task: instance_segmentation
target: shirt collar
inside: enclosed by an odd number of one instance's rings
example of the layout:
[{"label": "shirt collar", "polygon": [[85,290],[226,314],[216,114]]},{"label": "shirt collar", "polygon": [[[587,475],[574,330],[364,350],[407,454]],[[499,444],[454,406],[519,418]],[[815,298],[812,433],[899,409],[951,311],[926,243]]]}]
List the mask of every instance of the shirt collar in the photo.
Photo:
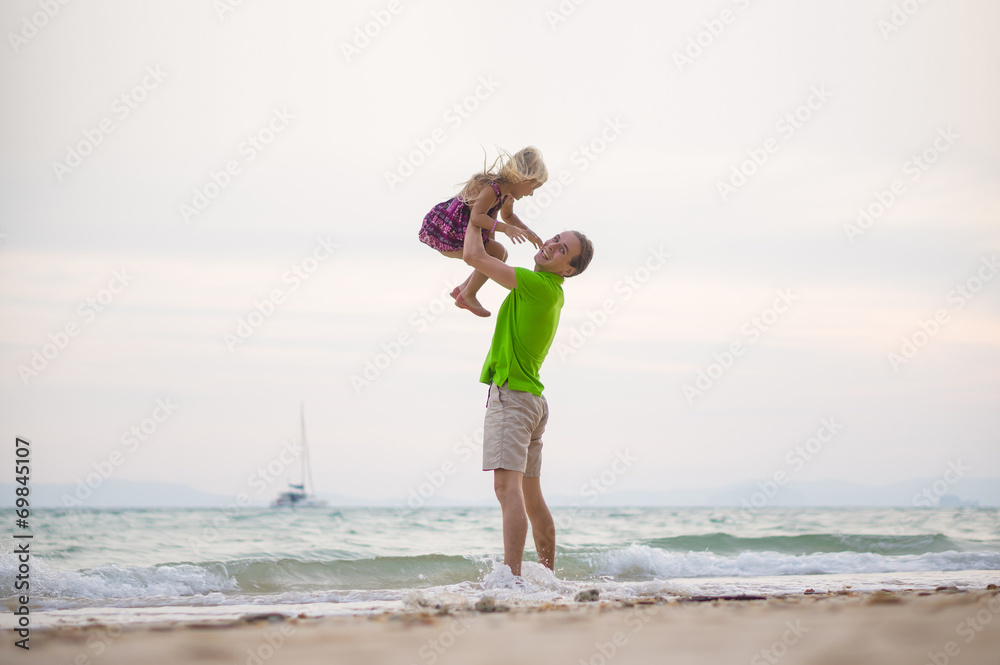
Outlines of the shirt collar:
[{"label": "shirt collar", "polygon": [[565,277],[556,273],[549,272],[543,271],[536,271],[538,274],[543,275],[551,279],[555,284],[560,285],[565,281]]}]

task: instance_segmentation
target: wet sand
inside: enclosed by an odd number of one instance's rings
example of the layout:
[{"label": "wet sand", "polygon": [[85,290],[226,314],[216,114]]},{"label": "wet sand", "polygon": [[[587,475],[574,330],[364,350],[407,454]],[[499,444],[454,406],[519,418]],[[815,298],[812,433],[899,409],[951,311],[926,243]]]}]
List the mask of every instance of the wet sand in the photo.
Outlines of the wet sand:
[{"label": "wet sand", "polygon": [[633,602],[607,601],[560,603],[527,608],[488,607],[430,606],[363,617],[291,618],[268,614],[246,615],[239,621],[142,624],[119,626],[58,627],[32,630],[29,653],[14,647],[15,633],[3,630],[2,663],[137,665],[217,664],[421,664],[556,664],[619,665],[659,663],[824,665],[868,663],[911,665],[1000,665],[1000,596],[994,586],[987,590],[956,590],[857,593],[849,591],[768,598],[741,597],[645,598]]}]

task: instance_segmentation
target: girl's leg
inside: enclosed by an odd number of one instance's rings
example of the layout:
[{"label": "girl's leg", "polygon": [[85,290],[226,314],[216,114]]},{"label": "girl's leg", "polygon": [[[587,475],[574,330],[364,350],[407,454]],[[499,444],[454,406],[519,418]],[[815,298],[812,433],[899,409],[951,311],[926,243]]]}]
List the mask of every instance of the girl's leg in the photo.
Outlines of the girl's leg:
[{"label": "girl's leg", "polygon": [[[487,277],[478,271],[474,271],[457,288],[467,303],[474,308],[483,308],[476,297],[481,287],[485,284]],[[507,251],[501,244],[494,240],[491,240],[485,244],[485,249],[488,254],[505,262],[508,255]],[[441,252],[445,257],[461,259],[463,254],[461,250],[446,252]]]},{"label": "girl's leg", "polygon": [[[451,258],[463,259],[463,254],[462,250],[456,250],[454,251],[445,251],[439,252],[444,256]],[[477,274],[477,271],[473,271],[473,273],[457,286],[458,291],[463,291],[468,285],[473,276]]]}]

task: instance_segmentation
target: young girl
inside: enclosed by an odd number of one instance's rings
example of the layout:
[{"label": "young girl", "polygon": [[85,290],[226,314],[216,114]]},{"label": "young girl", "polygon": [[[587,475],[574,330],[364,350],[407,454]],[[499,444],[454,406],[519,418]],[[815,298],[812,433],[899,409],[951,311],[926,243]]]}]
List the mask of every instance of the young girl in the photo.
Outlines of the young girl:
[{"label": "young girl", "polygon": [[[503,261],[507,258],[507,250],[493,238],[496,232],[506,233],[514,243],[531,242],[536,248],[541,246],[541,239],[513,213],[513,201],[530,195],[547,180],[548,174],[538,148],[528,146],[512,156],[503,152],[489,169],[471,176],[457,196],[436,205],[425,217],[419,233],[420,240],[449,258],[462,258],[466,228],[470,224],[480,228],[487,253]],[[474,270],[471,275],[451,293],[458,307],[466,309],[481,317],[490,317],[490,312],[483,308],[477,299],[477,293],[486,281],[486,276]],[[498,211],[504,222],[496,220]]]}]

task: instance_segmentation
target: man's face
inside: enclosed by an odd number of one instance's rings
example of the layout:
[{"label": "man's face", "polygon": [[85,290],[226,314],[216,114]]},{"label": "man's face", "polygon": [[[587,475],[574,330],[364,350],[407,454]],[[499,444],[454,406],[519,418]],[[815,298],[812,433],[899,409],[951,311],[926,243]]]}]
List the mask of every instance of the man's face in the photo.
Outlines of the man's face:
[{"label": "man's face", "polygon": [[573,231],[565,231],[544,242],[541,249],[537,252],[534,258],[537,270],[554,273],[567,277],[573,274],[576,270],[569,264],[581,251],[580,241]]}]

